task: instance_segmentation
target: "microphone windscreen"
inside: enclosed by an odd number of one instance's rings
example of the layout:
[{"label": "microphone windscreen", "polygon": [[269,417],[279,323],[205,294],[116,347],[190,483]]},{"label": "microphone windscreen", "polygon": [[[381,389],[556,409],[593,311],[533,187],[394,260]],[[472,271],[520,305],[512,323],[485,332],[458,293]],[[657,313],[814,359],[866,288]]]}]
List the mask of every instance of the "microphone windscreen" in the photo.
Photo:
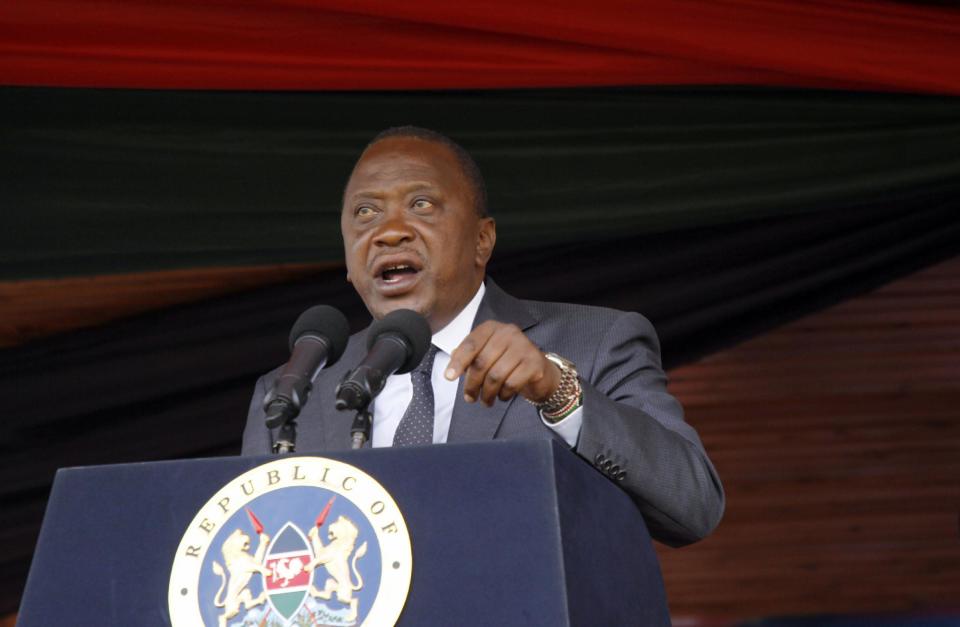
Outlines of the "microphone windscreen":
[{"label": "microphone windscreen", "polygon": [[409,372],[418,366],[430,347],[432,334],[428,323],[422,315],[409,309],[398,309],[389,313],[383,318],[373,323],[368,331],[368,350],[372,349],[378,338],[386,333],[398,335],[406,339],[411,349],[407,359],[396,373],[401,374]]},{"label": "microphone windscreen", "polygon": [[289,339],[290,350],[292,353],[296,341],[305,335],[316,335],[326,337],[330,344],[326,363],[328,367],[339,359],[346,347],[350,333],[349,325],[345,316],[334,307],[326,305],[316,305],[304,311],[298,318],[292,328]]}]

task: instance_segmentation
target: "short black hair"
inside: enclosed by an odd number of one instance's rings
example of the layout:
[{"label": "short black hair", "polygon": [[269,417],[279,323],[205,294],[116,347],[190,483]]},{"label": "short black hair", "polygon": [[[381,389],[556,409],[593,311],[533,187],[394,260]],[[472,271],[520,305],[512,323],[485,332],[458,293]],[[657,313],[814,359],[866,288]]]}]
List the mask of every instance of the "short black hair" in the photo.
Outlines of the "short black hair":
[{"label": "short black hair", "polygon": [[369,142],[364,151],[382,140],[395,137],[409,137],[440,144],[450,149],[454,154],[461,169],[472,189],[476,214],[482,218],[489,217],[485,182],[479,167],[467,150],[446,135],[430,129],[409,125],[388,128],[380,132]]}]

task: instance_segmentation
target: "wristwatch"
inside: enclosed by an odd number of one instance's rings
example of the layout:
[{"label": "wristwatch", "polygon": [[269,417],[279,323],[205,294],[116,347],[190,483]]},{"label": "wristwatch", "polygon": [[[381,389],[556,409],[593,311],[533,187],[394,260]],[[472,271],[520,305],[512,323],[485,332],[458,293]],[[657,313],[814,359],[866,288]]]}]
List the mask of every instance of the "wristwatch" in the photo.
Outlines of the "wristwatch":
[{"label": "wristwatch", "polygon": [[555,364],[560,370],[561,374],[560,383],[556,391],[543,402],[535,404],[544,420],[550,423],[558,422],[572,413],[582,405],[582,391],[578,373],[574,364],[570,361],[554,353],[545,353],[546,359]]}]

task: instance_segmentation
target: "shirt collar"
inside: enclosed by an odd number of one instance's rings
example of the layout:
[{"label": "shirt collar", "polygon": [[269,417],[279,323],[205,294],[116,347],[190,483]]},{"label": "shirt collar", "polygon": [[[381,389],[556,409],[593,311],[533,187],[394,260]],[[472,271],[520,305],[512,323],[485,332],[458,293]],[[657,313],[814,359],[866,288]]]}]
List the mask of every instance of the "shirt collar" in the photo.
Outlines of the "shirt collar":
[{"label": "shirt collar", "polygon": [[479,289],[471,300],[450,323],[432,336],[432,343],[449,356],[469,334],[485,292],[485,285],[481,282]]}]

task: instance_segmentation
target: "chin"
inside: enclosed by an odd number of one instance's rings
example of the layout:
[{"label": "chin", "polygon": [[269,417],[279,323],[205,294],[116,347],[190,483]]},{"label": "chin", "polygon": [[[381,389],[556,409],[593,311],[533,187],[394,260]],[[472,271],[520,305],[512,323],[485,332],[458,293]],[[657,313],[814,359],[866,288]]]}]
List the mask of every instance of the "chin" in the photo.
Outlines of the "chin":
[{"label": "chin", "polygon": [[399,297],[399,298],[384,300],[379,300],[374,307],[367,307],[375,319],[380,319],[393,311],[400,309],[409,309],[417,312],[429,319],[429,307],[414,297]]}]

